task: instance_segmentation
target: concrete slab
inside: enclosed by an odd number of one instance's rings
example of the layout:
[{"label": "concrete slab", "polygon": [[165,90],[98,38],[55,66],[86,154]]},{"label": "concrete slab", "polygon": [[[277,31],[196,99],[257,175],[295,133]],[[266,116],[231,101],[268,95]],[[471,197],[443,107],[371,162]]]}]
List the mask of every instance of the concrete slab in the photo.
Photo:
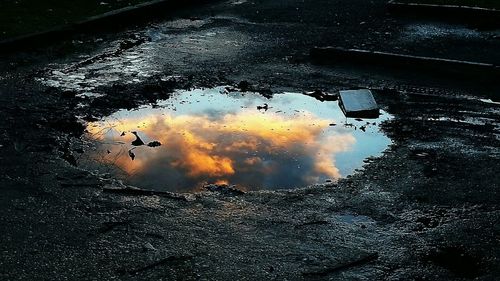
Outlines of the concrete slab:
[{"label": "concrete slab", "polygon": [[379,115],[379,108],[375,100],[371,91],[367,89],[362,89],[360,90],[345,90],[339,92],[339,104],[342,110],[346,117],[365,118],[377,118]]}]

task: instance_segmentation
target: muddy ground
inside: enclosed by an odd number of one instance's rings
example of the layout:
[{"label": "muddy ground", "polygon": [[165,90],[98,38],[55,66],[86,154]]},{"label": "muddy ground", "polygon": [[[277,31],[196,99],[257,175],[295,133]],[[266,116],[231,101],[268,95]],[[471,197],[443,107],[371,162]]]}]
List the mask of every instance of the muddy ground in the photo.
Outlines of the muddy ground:
[{"label": "muddy ground", "polygon": [[[350,65],[318,65],[311,62],[307,53],[312,46],[334,45],[496,63],[500,63],[498,32],[442,23],[405,21],[387,14],[383,1],[262,1],[229,1],[172,13],[163,20],[110,33],[80,36],[36,50],[2,55],[0,67],[0,186],[1,190],[0,217],[0,279],[5,280],[421,280],[496,280],[500,274],[499,137],[500,105],[480,100],[499,100],[494,81],[441,76],[404,69]],[[109,175],[83,170],[73,164],[90,146],[82,137],[86,122],[102,118],[120,109],[133,108],[167,98],[174,89],[236,84],[247,80],[256,91],[269,96],[287,90],[298,91],[320,89],[333,92],[341,89],[367,87],[372,88],[381,107],[395,117],[381,127],[394,142],[381,157],[368,159],[365,166],[355,174],[336,183],[321,184],[289,191],[263,191],[245,193],[209,191],[195,194],[136,196],[104,192],[111,188],[120,188],[124,185]]]},{"label": "muddy ground", "polygon": [[129,1],[114,0],[105,2],[101,1],[74,1],[70,2],[57,0],[42,1],[20,0],[18,1],[3,1],[0,4],[0,40],[44,31],[58,27],[58,26],[70,24],[86,18],[128,6],[145,2],[144,0],[127,0]]}]

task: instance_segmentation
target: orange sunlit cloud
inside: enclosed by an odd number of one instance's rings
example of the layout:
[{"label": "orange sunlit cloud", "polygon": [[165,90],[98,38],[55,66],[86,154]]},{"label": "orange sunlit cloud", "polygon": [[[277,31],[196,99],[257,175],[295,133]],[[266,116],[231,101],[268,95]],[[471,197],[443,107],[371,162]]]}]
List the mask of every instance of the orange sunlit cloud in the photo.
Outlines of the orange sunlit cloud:
[{"label": "orange sunlit cloud", "polygon": [[311,114],[292,117],[270,113],[263,114],[254,110],[244,110],[234,114],[227,114],[218,118],[211,118],[201,115],[185,115],[175,116],[170,114],[145,116],[140,118],[123,119],[111,125],[113,129],[104,132],[103,129],[111,124],[95,124],[88,126],[89,133],[96,139],[102,142],[122,141],[128,146],[136,137],[129,133],[122,137],[121,132],[137,131],[144,141],[157,140],[163,144],[159,148],[140,147],[135,149],[136,158],[133,162],[126,152],[117,157],[112,152],[107,159],[114,157],[113,163],[129,174],[144,172],[161,158],[170,159],[161,169],[181,169],[189,177],[196,178],[205,176],[216,179],[221,182],[228,182],[230,177],[241,172],[258,170],[265,175],[272,174],[278,164],[266,164],[261,155],[284,157],[309,158],[313,163],[313,171],[304,171],[304,177],[313,180],[323,176],[335,179],[341,176],[334,162],[336,153],[350,150],[356,140],[351,134],[334,131],[327,127],[331,120],[321,119]]}]

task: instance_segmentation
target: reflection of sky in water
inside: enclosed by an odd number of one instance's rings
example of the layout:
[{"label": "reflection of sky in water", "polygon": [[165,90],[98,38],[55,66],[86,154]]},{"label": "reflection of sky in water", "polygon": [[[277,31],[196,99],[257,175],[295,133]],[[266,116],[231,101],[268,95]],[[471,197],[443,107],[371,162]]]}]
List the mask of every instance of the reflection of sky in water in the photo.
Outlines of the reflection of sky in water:
[{"label": "reflection of sky in water", "polygon": [[[158,107],[146,107],[133,111],[120,111],[100,122],[89,124],[89,135],[99,143],[91,158],[97,161],[101,167],[111,167],[111,171],[124,177],[127,183],[145,188],[184,191],[197,188],[204,183],[225,183],[234,184],[243,189],[270,189],[298,187],[323,182],[328,179],[334,180],[352,173],[354,169],[360,167],[366,157],[379,154],[391,141],[377,130],[380,120],[355,121],[349,118],[348,123],[355,126],[345,126],[346,120],[336,102],[320,102],[308,96],[292,93],[276,95],[270,100],[253,93],[244,94],[238,93],[221,94],[222,88],[178,92],[170,99],[160,103]],[[135,160],[130,159],[129,150],[134,147],[130,144],[135,138],[132,131],[137,132],[145,143],[156,140],[163,144],[159,147],[142,146],[134,148]],[[266,103],[270,106],[267,111],[256,109]],[[389,117],[384,113],[381,119]]]},{"label": "reflection of sky in water", "polygon": [[147,42],[142,44],[138,47],[115,54],[117,49],[110,48],[97,55],[92,58],[86,58],[80,62],[90,61],[75,68],[67,65],[62,65],[60,70],[54,70],[46,77],[38,78],[42,83],[48,86],[59,88],[66,90],[76,91],[80,94],[86,96],[99,96],[95,91],[98,87],[111,85],[115,83],[122,82],[126,84],[132,84],[142,82],[147,78],[159,73],[158,67],[151,60],[154,55],[154,49],[151,43]]},{"label": "reflection of sky in water", "polygon": [[116,84],[137,84],[143,82],[152,77],[167,73],[169,69],[186,67],[186,63],[194,56],[197,60],[218,61],[221,56],[225,58],[238,56],[240,51],[250,41],[249,36],[239,31],[229,28],[211,27],[204,27],[217,19],[211,19],[193,20],[179,19],[153,25],[138,34],[137,38],[133,38],[128,42],[134,42],[139,38],[145,41],[128,48],[121,47],[123,40],[119,40],[103,44],[103,49],[98,51],[91,57],[82,57],[73,62],[53,65],[53,70],[38,79],[45,85],[75,92],[82,96],[93,97],[100,97],[101,87],[107,87]]},{"label": "reflection of sky in water", "polygon": [[406,27],[406,32],[404,33],[406,36],[410,36],[417,37],[422,40],[426,40],[434,38],[445,37],[468,38],[479,38],[483,35],[479,31],[463,27],[458,27],[453,25],[439,24],[431,23],[433,24],[412,24]]}]

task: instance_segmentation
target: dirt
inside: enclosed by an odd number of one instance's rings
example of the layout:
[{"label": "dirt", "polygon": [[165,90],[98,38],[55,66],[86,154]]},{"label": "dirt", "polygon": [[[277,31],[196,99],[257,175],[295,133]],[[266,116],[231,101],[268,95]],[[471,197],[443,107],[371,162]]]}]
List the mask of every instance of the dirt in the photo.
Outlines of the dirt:
[{"label": "dirt", "polygon": [[84,0],[70,1],[72,2],[57,0],[40,1],[28,0],[19,0],[17,1],[3,1],[0,4],[0,40],[7,39],[30,34],[56,28],[67,25],[101,14],[132,5],[140,4],[148,1],[145,0],[129,0],[125,1],[121,0],[101,1],[94,0],[92,1]]},{"label": "dirt", "polygon": [[[498,62],[498,40],[471,39],[444,34],[437,40],[423,40],[419,33],[412,33],[415,44],[402,40],[410,23],[387,16],[383,1],[317,1],[313,4],[301,1],[230,1],[197,10],[179,11],[179,17],[96,37],[80,36],[45,49],[1,56],[0,69],[0,210],[0,230],[3,238],[0,244],[0,277],[4,280],[256,280],[495,280],[500,273],[499,218],[499,104],[480,101],[497,97],[497,89],[491,84],[437,77],[424,73],[353,65],[323,66],[310,63],[308,52],[313,45],[358,46],[373,49],[396,49],[418,55],[439,55],[468,60]],[[258,89],[265,95],[287,91],[311,92],[318,89],[330,93],[345,89],[371,88],[379,105],[395,117],[384,123],[382,129],[394,142],[381,157],[367,159],[364,168],[344,180],[284,191],[225,192],[219,188],[179,196],[138,192],[112,192],[108,189],[130,189],[112,176],[82,169],[72,160],[87,152],[88,144],[81,138],[87,121],[94,121],[123,109],[131,109],[168,98],[173,90],[238,84]],[[466,52],[479,46],[484,47],[481,52]],[[490,38],[487,32],[478,31],[481,38]]]}]

